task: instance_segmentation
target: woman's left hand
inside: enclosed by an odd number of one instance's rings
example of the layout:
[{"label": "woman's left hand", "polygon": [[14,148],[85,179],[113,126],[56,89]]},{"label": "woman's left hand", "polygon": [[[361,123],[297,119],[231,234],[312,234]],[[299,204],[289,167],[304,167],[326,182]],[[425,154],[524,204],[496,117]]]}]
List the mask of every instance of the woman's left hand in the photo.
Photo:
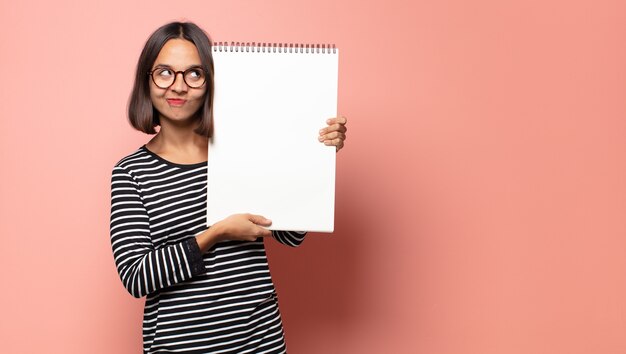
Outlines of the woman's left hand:
[{"label": "woman's left hand", "polygon": [[344,145],[344,141],[346,140],[346,136],[347,128],[346,129],[347,120],[345,117],[341,116],[333,118],[327,120],[328,126],[320,130],[318,140],[328,146],[335,146],[337,153]]}]

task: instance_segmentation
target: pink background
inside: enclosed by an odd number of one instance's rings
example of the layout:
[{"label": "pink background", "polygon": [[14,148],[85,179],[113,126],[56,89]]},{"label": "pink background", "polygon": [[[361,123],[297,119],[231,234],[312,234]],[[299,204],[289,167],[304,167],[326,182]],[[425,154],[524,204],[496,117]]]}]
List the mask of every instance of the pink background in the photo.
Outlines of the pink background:
[{"label": "pink background", "polygon": [[493,0],[395,1],[118,1],[67,1],[3,1],[0,5],[0,96],[4,101],[0,114],[0,234],[2,238],[0,309],[1,352],[11,353],[139,353],[143,302],[125,292],[115,270],[108,235],[110,172],[116,161],[149,140],[126,123],[125,109],[139,52],[150,32],[168,21],[185,18],[199,23],[215,40],[336,43],[341,50],[339,112],[350,119],[346,149],[338,155],[336,231],[333,235],[312,234],[299,250],[269,243],[270,262],[279,293],[288,344],[291,353],[626,353],[626,4],[622,1]]}]

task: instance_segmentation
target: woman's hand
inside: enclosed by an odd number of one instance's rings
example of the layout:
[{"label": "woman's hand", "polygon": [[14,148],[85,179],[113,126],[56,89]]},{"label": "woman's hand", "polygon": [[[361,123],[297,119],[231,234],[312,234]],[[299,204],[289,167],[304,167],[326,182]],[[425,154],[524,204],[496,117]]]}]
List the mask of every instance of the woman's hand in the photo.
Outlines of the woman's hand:
[{"label": "woman's hand", "polygon": [[341,116],[333,118],[327,120],[328,126],[320,130],[319,135],[319,141],[323,143],[328,146],[335,146],[337,152],[342,148],[343,148],[346,137],[347,127],[346,129],[347,120],[344,116]]},{"label": "woman's hand", "polygon": [[271,231],[262,227],[271,225],[272,221],[260,215],[246,214],[234,214],[216,223],[195,238],[201,251],[205,252],[218,242],[227,240],[246,241],[254,241],[259,237],[266,237],[271,236]]},{"label": "woman's hand", "polygon": [[219,240],[228,240],[253,241],[260,237],[264,237],[271,236],[271,231],[262,226],[270,226],[272,221],[262,216],[250,214],[234,214],[220,221],[211,227],[218,229],[219,235]]}]

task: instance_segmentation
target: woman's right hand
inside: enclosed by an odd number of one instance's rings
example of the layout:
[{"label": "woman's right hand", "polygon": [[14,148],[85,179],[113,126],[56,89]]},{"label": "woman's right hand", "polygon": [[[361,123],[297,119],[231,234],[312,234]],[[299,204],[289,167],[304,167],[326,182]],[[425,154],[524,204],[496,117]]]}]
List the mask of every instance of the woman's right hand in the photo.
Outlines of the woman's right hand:
[{"label": "woman's right hand", "polygon": [[216,243],[222,241],[230,240],[243,241],[254,241],[259,237],[266,237],[271,236],[271,231],[262,226],[270,226],[272,221],[262,216],[246,213],[248,214],[234,214],[218,222],[197,236],[196,240],[201,251],[204,253]]},{"label": "woman's right hand", "polygon": [[271,236],[271,231],[263,227],[271,226],[272,221],[262,216],[247,213],[245,214],[235,214],[228,217],[211,226],[217,229],[219,241],[226,240],[253,241],[260,237],[264,237]]}]

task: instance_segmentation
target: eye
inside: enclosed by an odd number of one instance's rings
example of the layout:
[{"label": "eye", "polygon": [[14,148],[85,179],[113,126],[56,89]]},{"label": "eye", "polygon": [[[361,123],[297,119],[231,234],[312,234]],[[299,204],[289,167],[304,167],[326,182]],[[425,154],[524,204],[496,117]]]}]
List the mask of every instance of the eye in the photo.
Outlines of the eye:
[{"label": "eye", "polygon": [[156,74],[161,77],[168,77],[173,75],[173,71],[171,69],[167,68],[161,68],[156,70]]},{"label": "eye", "polygon": [[203,71],[200,69],[191,69],[188,74],[188,77],[195,79],[199,79],[200,78],[203,76]]}]

